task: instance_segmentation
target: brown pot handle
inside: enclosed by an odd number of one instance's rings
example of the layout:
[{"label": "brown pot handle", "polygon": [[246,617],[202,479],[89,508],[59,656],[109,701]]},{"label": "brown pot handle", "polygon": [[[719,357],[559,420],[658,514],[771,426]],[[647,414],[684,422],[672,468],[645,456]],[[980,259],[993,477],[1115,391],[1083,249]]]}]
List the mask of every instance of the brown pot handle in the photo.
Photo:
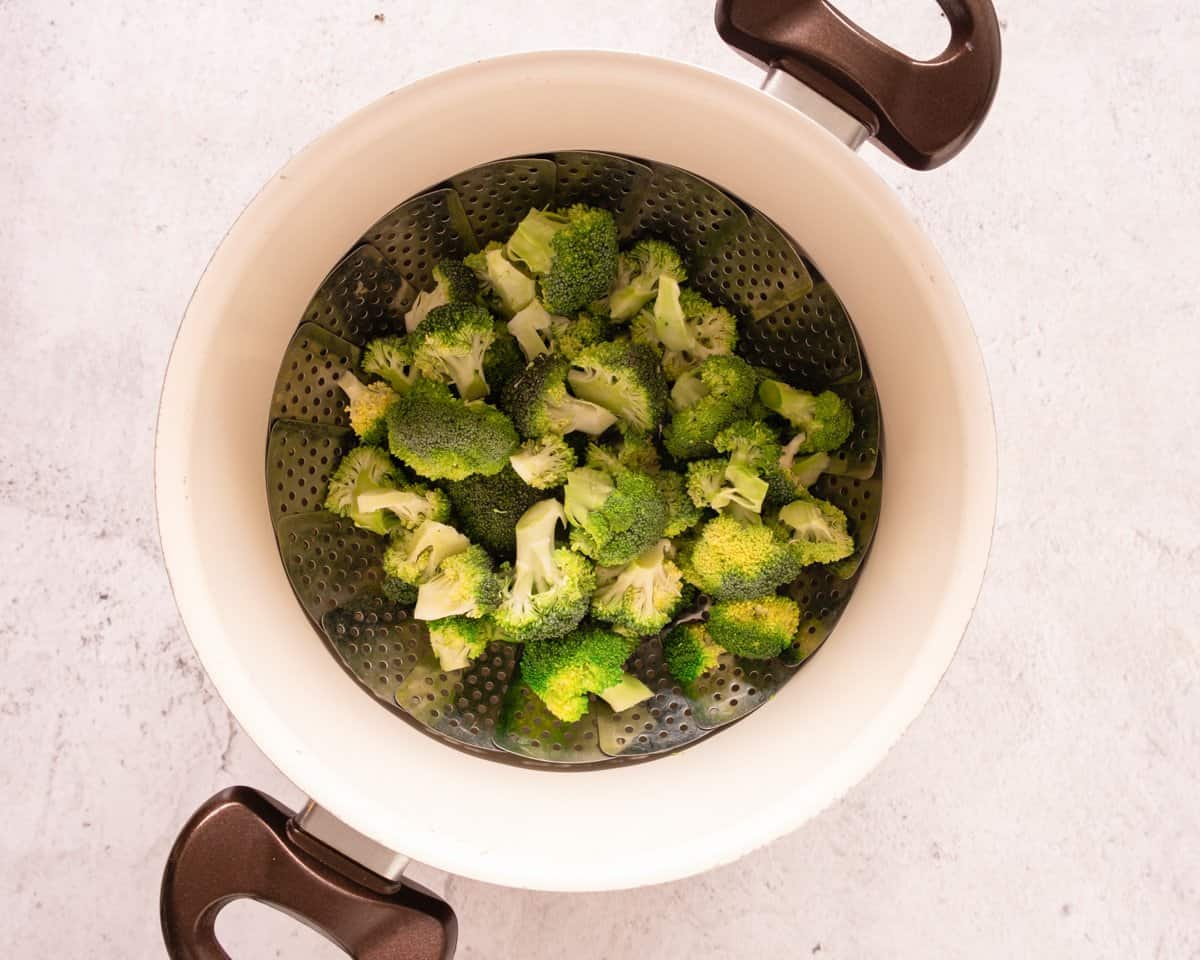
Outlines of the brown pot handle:
[{"label": "brown pot handle", "polygon": [[170,854],[164,874],[161,895],[161,919],[168,952],[172,960],[230,960],[215,937],[215,919],[222,907],[238,898],[252,898],[278,908],[326,935],[356,960],[447,960],[453,955],[456,938],[456,919],[449,905],[423,890],[377,877],[302,832],[292,822],[292,813],[270,797],[245,787],[232,787],[214,796],[197,811],[182,830]]},{"label": "brown pot handle", "polygon": [[913,60],[866,33],[825,0],[717,0],[716,26],[723,39],[748,57],[768,67],[779,69],[810,87],[862,123],[874,139],[908,166],[928,170],[948,161],[968,143],[983,122],[997,88],[1001,56],[999,27],[991,0],[937,0],[952,28],[951,40],[943,53],[928,61]]}]

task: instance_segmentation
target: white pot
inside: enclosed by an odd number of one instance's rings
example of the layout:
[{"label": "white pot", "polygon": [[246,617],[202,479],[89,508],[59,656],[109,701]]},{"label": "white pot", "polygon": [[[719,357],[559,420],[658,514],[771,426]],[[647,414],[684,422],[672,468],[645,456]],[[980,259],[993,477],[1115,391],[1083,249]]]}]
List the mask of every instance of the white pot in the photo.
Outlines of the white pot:
[{"label": "white pot", "polygon": [[[324,810],[376,843],[446,871],[497,884],[556,891],[615,889],[674,880],[730,861],[797,828],[842,795],[878,763],[933,693],[964,632],[984,576],[996,500],[995,434],[983,362],[963,307],[937,253],[892,193],[860,158],[816,123],[762,92],[692,66],[628,54],[572,52],[524,55],[472,64],[414,84],[358,112],[294,158],[254,199],[217,250],[182,320],[163,390],[156,451],[156,487],[164,556],[181,614],[203,665],[226,704],[262,751]],[[853,316],[880,395],[888,449],[882,512],[872,556],[830,643],[768,704],[742,722],[676,755],[643,764],[565,774],[489,762],[444,746],[380,707],[335,661],[305,618],[280,564],[264,493],[264,446],[277,364],[312,293],[341,254],[394,204],[458,171],[496,158],[573,149],[621,152],[681,166],[721,185],[771,216],[817,263]],[[627,104],[646,102],[653,94],[654,122],[630,123]]]}]

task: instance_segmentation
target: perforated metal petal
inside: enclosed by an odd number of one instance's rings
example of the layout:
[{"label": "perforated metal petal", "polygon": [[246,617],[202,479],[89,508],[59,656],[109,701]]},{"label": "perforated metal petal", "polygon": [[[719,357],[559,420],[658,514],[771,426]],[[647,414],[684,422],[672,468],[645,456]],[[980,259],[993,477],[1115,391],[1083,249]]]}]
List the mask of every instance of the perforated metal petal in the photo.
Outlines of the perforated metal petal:
[{"label": "perforated metal petal", "polygon": [[557,171],[555,201],[557,206],[566,206],[577,203],[600,206],[613,210],[620,238],[624,240],[629,237],[638,219],[641,207],[654,176],[650,167],[625,157],[600,153],[575,151],[555,153],[553,158]]},{"label": "perforated metal petal", "polygon": [[406,611],[375,594],[366,591],[362,596],[326,613],[320,622],[322,630],[332,643],[339,656],[357,679],[378,698],[386,703],[393,704],[395,691],[425,657],[430,655],[425,631],[422,625],[410,619]]},{"label": "perforated metal petal", "polygon": [[746,660],[727,653],[721,655],[717,667],[697,680],[689,686],[689,693],[700,708],[696,712],[697,722],[706,729],[718,727],[744,716],[758,708],[777,692],[791,675],[792,668],[777,660]]},{"label": "perforated metal petal", "polygon": [[594,708],[578,722],[564,723],[553,716],[539,699],[520,681],[518,668],[516,677],[508,689],[494,740],[495,745],[508,752],[524,758],[546,762],[571,764],[592,763],[606,759],[599,747]]},{"label": "perforated metal petal", "polygon": [[305,312],[305,320],[318,324],[343,339],[362,346],[375,337],[403,330],[403,317],[417,293],[387,262],[377,248],[364,243],[351,252],[336,266],[317,291]]},{"label": "perforated metal petal", "polygon": [[432,289],[432,269],[439,261],[449,258],[460,258],[479,248],[458,195],[452,189],[439,189],[408,200],[396,207],[373,226],[364,239],[376,247],[399,275],[417,290]]},{"label": "perforated metal petal", "polygon": [[286,419],[349,427],[345,396],[335,383],[341,372],[357,370],[361,355],[358,347],[336,336],[317,324],[307,322],[301,324],[285,352],[277,377],[270,414],[272,419]]},{"label": "perforated metal petal", "polygon": [[532,207],[543,208],[553,204],[555,194],[556,168],[552,161],[538,158],[516,158],[489,163],[457,175],[448,181],[448,185],[457,193],[474,234],[480,243],[506,240]]},{"label": "perforated metal petal", "polygon": [[328,480],[343,455],[356,444],[356,438],[350,429],[328,425],[285,420],[272,422],[268,437],[266,483],[269,504],[273,523],[285,516],[320,510],[326,495]]},{"label": "perforated metal petal", "polygon": [[698,263],[712,256],[718,248],[730,238],[746,229],[748,216],[736,202],[710,183],[686,171],[664,164],[653,164],[653,177],[630,231],[635,237],[650,236],[668,240],[681,249],[689,263]]},{"label": "perforated metal petal", "polygon": [[834,504],[847,515],[849,530],[855,539],[855,552],[849,557],[830,566],[832,571],[843,580],[849,579],[857,572],[870,546],[875,534],[882,503],[882,475],[877,472],[873,477],[863,478],[826,474],[821,476],[811,489],[815,495]]},{"label": "perforated metal petal", "polygon": [[801,620],[794,645],[780,658],[786,663],[796,665],[803,662],[814,653],[830,634],[846,607],[853,585],[838,576],[828,567],[816,565],[806,569],[784,592],[801,606]]},{"label": "perforated metal petal", "polygon": [[863,367],[857,339],[848,316],[826,282],[821,281],[806,295],[788,305],[741,325],[741,352],[752,364],[770,366],[797,386],[809,389],[820,389],[833,384],[854,382],[862,379]]},{"label": "perforated metal petal", "polygon": [[384,538],[357,528],[350,521],[325,512],[285,516],[276,524],[276,534],[284,567],[297,598],[311,619],[318,623],[330,611],[350,603],[368,592],[377,592],[382,578],[381,562],[386,543]]}]

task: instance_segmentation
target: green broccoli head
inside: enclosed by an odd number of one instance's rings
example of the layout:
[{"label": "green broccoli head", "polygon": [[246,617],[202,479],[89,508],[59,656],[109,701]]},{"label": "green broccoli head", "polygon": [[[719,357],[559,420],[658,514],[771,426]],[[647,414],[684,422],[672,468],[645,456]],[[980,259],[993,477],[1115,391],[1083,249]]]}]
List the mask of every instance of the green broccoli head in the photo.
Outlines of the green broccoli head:
[{"label": "green broccoli head", "polygon": [[526,360],[516,340],[509,332],[503,321],[495,321],[495,338],[485,354],[483,368],[484,377],[493,396],[499,396],[510,381],[525,368]]},{"label": "green broccoli head", "polygon": [[634,341],[654,347],[661,355],[662,366],[668,378],[675,380],[710,356],[732,354],[737,342],[737,326],[735,317],[726,309],[712,304],[693,290],[681,290],[673,280],[662,278],[653,310],[644,310],[635,317],[630,331]]},{"label": "green broccoli head", "polygon": [[664,627],[678,610],[682,599],[682,577],[679,569],[670,558],[671,541],[664,539],[652,545],[623,567],[598,567],[596,573],[596,590],[592,598],[591,612],[594,619],[610,623],[617,632],[633,636],[644,636],[656,633]]},{"label": "green broccoli head", "polygon": [[467,401],[479,399],[487,395],[489,388],[484,375],[485,356],[495,337],[494,321],[486,309],[473,303],[452,303],[432,309],[411,337],[416,367],[421,374],[430,379],[454,383],[462,399]]},{"label": "green broccoli head", "polygon": [[663,637],[663,654],[668,671],[674,679],[685,685],[693,683],[703,675],[716,668],[720,656],[724,651],[714,642],[704,624],[697,621],[690,621],[676,626]]},{"label": "green broccoli head", "polygon": [[654,298],[659,286],[660,277],[667,276],[679,285],[687,279],[687,272],[679,252],[667,242],[654,239],[645,239],[637,243],[628,251],[620,255],[615,285],[608,302],[611,319],[618,322],[629,320]]},{"label": "green broccoli head", "polygon": [[777,519],[789,532],[789,544],[799,564],[831,563],[849,556],[854,552],[855,546],[854,540],[847,530],[847,518],[844,512],[829,502],[805,495],[780,509]]},{"label": "green broccoli head", "polygon": [[663,536],[673,538],[689,530],[699,522],[702,516],[702,510],[693,501],[686,488],[684,476],[674,471],[662,470],[653,476],[667,505],[668,517]]},{"label": "green broccoli head", "polygon": [[476,301],[479,291],[479,283],[474,271],[461,260],[445,260],[434,266],[433,277],[436,287],[431,291],[421,291],[405,317],[406,330],[411,333],[421,324],[432,310],[449,303],[470,303]]},{"label": "green broccoli head", "polygon": [[441,562],[449,557],[468,549],[471,545],[468,539],[452,527],[438,521],[428,521],[414,530],[398,528],[392,532],[391,541],[383,556],[382,565],[386,577],[415,586],[424,583],[433,577]]},{"label": "green broccoli head", "polygon": [[541,699],[553,715],[566,722],[575,722],[588,712],[588,693],[600,695],[616,711],[624,710],[652,696],[652,692],[637,679],[625,673],[624,665],[638,642],[598,626],[584,626],[564,637],[531,642],[525,646],[521,663],[521,677],[531,691]]},{"label": "green broccoli head", "polygon": [[530,486],[540,490],[551,489],[562,485],[571,469],[576,465],[575,453],[562,437],[552,434],[527,440],[510,459],[513,470]]},{"label": "green broccoli head", "polygon": [[390,407],[388,418],[388,442],[392,453],[420,475],[433,480],[459,480],[474,474],[493,475],[502,471],[518,444],[518,438],[512,424],[503,413],[482,401],[466,402],[454,398],[444,385],[421,380]]},{"label": "green broccoli head", "polygon": [[533,504],[516,525],[516,559],[510,580],[505,584],[495,620],[506,640],[524,642],[562,636],[573,630],[586,614],[595,582],[592,564],[585,558],[564,547],[556,547],[555,536],[558,525],[565,522],[562,507],[557,500],[549,499]]},{"label": "green broccoli head", "polygon": [[853,428],[853,418],[849,407],[841,397],[829,390],[815,395],[777,380],[765,380],[758,386],[758,395],[763,404],[789,421],[801,434],[788,445],[794,454],[834,451],[848,439]]},{"label": "green broccoli head", "polygon": [[675,412],[663,431],[663,442],[669,453],[682,460],[711,455],[714,451],[713,442],[719,431],[745,416],[744,411],[752,398],[756,380],[752,366],[736,356],[719,355],[710,357],[676,381],[670,396],[671,407]]},{"label": "green broccoli head", "polygon": [[601,434],[616,422],[616,416],[601,406],[572,396],[566,386],[569,363],[563,358],[552,355],[543,355],[531,362],[508,386],[503,395],[502,404],[523,436],[530,437],[579,431],[594,435]]},{"label": "green broccoli head", "polygon": [[515,525],[527,509],[544,497],[544,493],[527,485],[509,466],[493,476],[474,475],[459,481],[444,484],[444,488],[451,501],[458,524],[469,537],[499,557],[511,559],[516,553]]},{"label": "green broccoli head", "polygon": [[464,616],[452,616],[427,623],[430,644],[442,670],[449,672],[460,670],[466,667],[483,653],[490,642],[497,638],[497,627],[490,617],[471,618]]},{"label": "green broccoli head", "polygon": [[622,434],[618,442],[589,443],[585,455],[586,465],[592,466],[612,472],[620,468],[630,469],[655,476],[662,469],[657,448],[650,434],[628,428]]},{"label": "green broccoli head", "polygon": [[464,262],[472,270],[491,304],[506,317],[511,317],[532,302],[536,294],[536,282],[507,258],[501,244],[492,241],[484,250],[467,257]]},{"label": "green broccoli head", "polygon": [[338,376],[337,385],[346,395],[349,401],[347,409],[351,427],[364,444],[383,445],[387,435],[387,415],[400,396],[387,383],[379,382],[364,384],[348,371],[344,371]]},{"label": "green broccoli head", "polygon": [[406,337],[399,335],[376,338],[369,342],[364,350],[360,366],[364,374],[380,378],[398,393],[403,393],[409,388],[417,376],[412,348]]},{"label": "green broccoli head", "polygon": [[456,616],[479,618],[495,609],[500,600],[501,580],[488,553],[481,546],[471,545],[467,549],[442,559],[433,577],[420,584],[416,605],[413,612],[414,618],[430,621]]},{"label": "green broccoli head", "polygon": [[417,585],[395,577],[385,575],[381,585],[381,591],[385,599],[400,606],[410,607],[415,603],[417,595]]},{"label": "green broccoli head", "polygon": [[574,548],[606,566],[618,566],[628,562],[661,537],[667,523],[667,506],[653,478],[641,472],[621,468],[611,471],[590,467],[576,468],[568,475],[564,497],[565,515],[572,527],[570,537]]},{"label": "green broccoli head", "polygon": [[351,520],[358,527],[379,534],[385,534],[400,521],[394,515],[381,509],[362,510],[358,499],[364,495],[395,492],[402,481],[400,469],[380,447],[362,445],[347,452],[339,462],[329,481],[324,507],[332,513]]},{"label": "green broccoli head", "polygon": [[556,316],[552,318],[551,337],[554,350],[569,360],[573,360],[585,349],[608,339],[610,329],[607,317],[597,311],[582,311],[573,318]]},{"label": "green broccoli head", "polygon": [[793,642],[799,625],[800,609],[797,603],[789,598],[772,594],[748,599],[719,601],[710,608],[707,630],[714,641],[733,655],[750,659],[769,659],[779,654]]},{"label": "green broccoli head", "polygon": [[521,222],[504,249],[510,259],[522,261],[540,280],[542,299],[550,312],[565,315],[573,314],[608,293],[616,273],[618,254],[616,225],[610,212],[578,204],[561,211],[532,210]]},{"label": "green broccoli head", "polygon": [[794,579],[799,573],[800,565],[786,539],[774,531],[770,525],[745,523],[731,516],[722,515],[710,520],[699,528],[693,540],[682,548],[679,563],[685,579],[715,599],[744,599],[763,595]]},{"label": "green broccoli head", "polygon": [[666,385],[656,358],[650,350],[638,345],[604,341],[580,352],[572,362],[568,380],[574,395],[603,407],[615,414],[624,425],[643,431],[656,429],[665,414],[667,394]]}]

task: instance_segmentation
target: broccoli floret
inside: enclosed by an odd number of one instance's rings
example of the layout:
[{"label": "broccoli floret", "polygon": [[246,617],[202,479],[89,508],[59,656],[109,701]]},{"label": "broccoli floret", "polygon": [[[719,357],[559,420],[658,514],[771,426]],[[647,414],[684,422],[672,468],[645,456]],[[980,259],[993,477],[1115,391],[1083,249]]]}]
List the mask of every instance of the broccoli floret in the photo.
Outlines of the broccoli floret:
[{"label": "broccoli floret", "polygon": [[673,279],[662,277],[653,310],[643,310],[634,320],[630,331],[634,341],[651,345],[661,352],[662,367],[669,379],[675,379],[710,356],[732,354],[737,340],[736,318],[726,309],[712,304],[693,290],[681,290]]},{"label": "broccoli floret", "polygon": [[430,622],[428,628],[430,645],[438,659],[441,669],[448,672],[463,669],[482,654],[490,642],[497,638],[497,629],[493,620],[487,616],[476,618],[453,616]]},{"label": "broccoli floret", "polygon": [[474,303],[452,303],[433,309],[411,337],[416,365],[421,374],[430,379],[453,382],[463,400],[477,400],[487,395],[489,388],[484,375],[484,358],[495,337],[494,321],[486,309]]},{"label": "broccoli floret", "polygon": [[712,640],[703,622],[692,621],[675,626],[663,639],[663,653],[668,672],[681,684],[690,684],[717,666],[720,655],[725,651]]},{"label": "broccoli floret", "polygon": [[357,507],[361,514],[384,513],[394,514],[400,524],[411,529],[429,520],[445,523],[450,517],[450,502],[444,491],[421,484],[406,484],[393,490],[368,491],[358,494]]},{"label": "broccoli floret", "polygon": [[511,579],[505,587],[495,619],[506,639],[517,643],[562,636],[574,629],[586,613],[596,582],[591,562],[565,547],[555,548],[555,535],[558,524],[565,521],[562,507],[557,500],[549,499],[535,504],[521,517],[516,527],[517,550]]},{"label": "broccoli floret", "polygon": [[618,632],[634,636],[643,636],[656,633],[664,627],[679,609],[682,597],[682,577],[679,569],[670,557],[672,547],[670,540],[662,539],[622,567],[599,567],[596,571],[596,590],[592,598],[591,610],[593,618],[610,623]]},{"label": "broccoli floret", "polygon": [[429,521],[414,530],[399,528],[393,531],[391,542],[384,554],[382,562],[384,572],[387,577],[416,586],[433,577],[440,563],[447,558],[468,549],[471,545],[469,540],[451,526],[435,521]]},{"label": "broccoli floret", "polygon": [[601,315],[584,312],[573,318],[550,314],[539,300],[534,300],[508,322],[507,329],[517,340],[526,359],[531,361],[547,353],[557,353],[569,360],[574,359],[581,351],[604,340],[608,330],[607,320]]},{"label": "broccoli floret", "polygon": [[617,276],[613,291],[608,300],[610,315],[613,321],[627,321],[653,299],[658,289],[660,277],[667,276],[679,284],[686,280],[687,274],[680,255],[676,249],[664,241],[652,239],[638,241],[629,251],[620,255]]},{"label": "broccoli floret", "polygon": [[498,320],[495,324],[495,338],[485,354],[483,372],[492,396],[499,396],[510,381],[525,368],[526,361],[516,340],[509,332],[504,322]]},{"label": "broccoli floret", "polygon": [[565,514],[572,527],[570,538],[573,547],[606,566],[617,566],[628,562],[661,537],[667,522],[667,506],[652,477],[640,472],[622,468],[610,471],[589,466],[572,470],[567,479],[564,497]]},{"label": "broccoli floret", "polygon": [[626,430],[617,443],[589,443],[585,454],[586,466],[592,466],[612,472],[620,468],[630,469],[651,475],[655,475],[660,472],[661,466],[657,449],[649,434],[634,430]]},{"label": "broccoli floret", "polygon": [[789,598],[775,595],[765,595],[760,597],[740,600],[727,600],[714,603],[710,610],[707,628],[713,640],[727,651],[737,656],[752,659],[769,659],[779,654],[792,643],[799,625],[800,611],[798,604]]},{"label": "broccoli floret", "polygon": [[702,511],[693,501],[689,495],[685,485],[685,478],[675,471],[662,470],[653,476],[667,505],[668,515],[667,523],[664,529],[664,536],[673,538],[694,527],[702,518]]},{"label": "broccoli floret", "polygon": [[568,380],[575,395],[613,412],[624,425],[643,431],[656,428],[665,414],[667,391],[657,360],[651,351],[639,345],[613,342],[595,344],[581,352],[572,362]]},{"label": "broccoli floret", "polygon": [[744,523],[730,516],[719,516],[700,527],[694,539],[681,550],[679,562],[684,578],[705,593],[716,599],[745,599],[763,595],[796,578],[801,566],[785,538],[774,531],[770,525]]},{"label": "broccoli floret", "polygon": [[431,311],[441,306],[452,303],[467,303],[476,301],[479,285],[475,272],[461,260],[446,260],[436,265],[433,270],[434,290],[420,292],[405,317],[406,330],[411,333],[422,323]]},{"label": "broccoli floret", "polygon": [[504,468],[518,444],[518,437],[512,424],[503,413],[482,401],[466,402],[454,398],[444,385],[425,381],[417,383],[390,408],[388,419],[388,442],[392,453],[420,475],[433,480],[459,480],[474,474],[494,475]]},{"label": "broccoli floret", "polygon": [[535,299],[511,318],[506,327],[518,343],[527,361],[531,361],[542,355],[552,352],[552,329],[554,318],[545,308],[541,302]]},{"label": "broccoli floret", "polygon": [[815,395],[776,380],[765,380],[758,387],[758,398],[770,409],[787,419],[801,434],[787,446],[796,454],[833,451],[848,439],[853,427],[853,418],[849,407],[841,397],[829,390]]},{"label": "broccoli floret", "polygon": [[828,453],[819,452],[797,459],[795,450],[804,442],[805,434],[799,434],[783,448],[775,467],[769,470],[766,477],[770,487],[767,500],[777,503],[786,503],[804,495],[809,487],[830,467],[831,459]]},{"label": "broccoli floret", "polygon": [[540,280],[543,303],[551,313],[570,315],[608,293],[616,273],[618,254],[616,225],[610,212],[578,204],[557,212],[532,209],[518,226],[505,248],[509,258],[523,261]]},{"label": "broccoli floret", "polygon": [[511,467],[527,484],[537,489],[551,489],[562,485],[571,469],[576,465],[575,453],[562,437],[550,433],[542,437],[527,440],[510,459]]},{"label": "broccoli floret", "polygon": [[526,645],[521,662],[521,676],[531,691],[543,701],[552,714],[565,722],[575,722],[588,712],[588,693],[595,693],[607,701],[615,712],[627,709],[652,696],[652,692],[636,678],[624,673],[624,665],[638,642],[598,626],[585,626],[562,638],[535,641]]},{"label": "broccoli floret", "polygon": [[536,296],[536,282],[516,266],[505,255],[502,245],[493,241],[481,252],[468,256],[464,262],[474,273],[501,313],[510,317],[527,306]]},{"label": "broccoli floret", "polygon": [[616,416],[601,406],[572,396],[567,390],[566,381],[570,366],[565,359],[552,355],[544,355],[533,361],[507,386],[502,399],[502,405],[524,437],[536,437],[550,433],[562,435],[576,430],[593,435],[601,434],[616,422]]},{"label": "broccoli floret", "polygon": [[544,493],[529,486],[509,467],[505,467],[501,472],[493,476],[475,475],[460,481],[443,484],[452,504],[458,526],[475,542],[480,544],[499,557],[512,559],[516,550],[515,525],[527,509],[545,497]]},{"label": "broccoli floret", "polygon": [[364,350],[360,366],[365,374],[380,378],[399,394],[405,392],[417,377],[412,348],[405,336],[385,336],[370,341]]},{"label": "broccoli floret", "polygon": [[751,366],[739,357],[718,355],[709,358],[677,380],[671,392],[670,403],[675,413],[663,431],[663,442],[669,453],[681,460],[711,455],[714,451],[712,442],[722,429],[745,416],[744,410],[752,398],[756,380]]},{"label": "broccoli floret", "polygon": [[552,318],[551,337],[554,349],[568,360],[572,360],[588,347],[606,340],[609,334],[609,324],[607,319],[602,313],[591,311],[582,311],[573,318],[556,316]]},{"label": "broccoli floret", "polygon": [[488,553],[480,546],[472,545],[465,550],[445,558],[439,564],[433,577],[420,585],[413,615],[417,619],[432,621],[454,616],[478,618],[494,610],[499,603],[501,590],[501,580]]},{"label": "broccoli floret", "polygon": [[381,382],[364,384],[348,371],[344,371],[338,376],[337,383],[350,401],[347,408],[351,427],[365,445],[382,445],[387,434],[387,415],[400,396],[388,384]]},{"label": "broccoli floret", "polygon": [[853,538],[848,532],[846,515],[840,509],[824,500],[806,496],[783,507],[778,514],[779,521],[788,528],[790,545],[799,563],[805,565],[816,563],[831,563],[849,556],[853,553],[855,546]]},{"label": "broccoli floret", "polygon": [[415,603],[417,595],[417,586],[404,580],[391,576],[385,575],[381,587],[381,591],[384,597],[391,602],[403,606],[411,606]]},{"label": "broccoli floret", "polygon": [[687,494],[696,508],[709,507],[721,514],[726,514],[745,522],[759,522],[762,506],[768,490],[768,483],[745,468],[735,467],[719,457],[689,462],[687,469]]},{"label": "broccoli floret", "polygon": [[357,526],[375,533],[384,534],[399,522],[396,518],[379,509],[363,511],[358,502],[360,495],[394,491],[401,480],[398,467],[382,449],[374,446],[362,445],[347,452],[338,464],[330,478],[324,507],[334,514],[352,520]]}]

